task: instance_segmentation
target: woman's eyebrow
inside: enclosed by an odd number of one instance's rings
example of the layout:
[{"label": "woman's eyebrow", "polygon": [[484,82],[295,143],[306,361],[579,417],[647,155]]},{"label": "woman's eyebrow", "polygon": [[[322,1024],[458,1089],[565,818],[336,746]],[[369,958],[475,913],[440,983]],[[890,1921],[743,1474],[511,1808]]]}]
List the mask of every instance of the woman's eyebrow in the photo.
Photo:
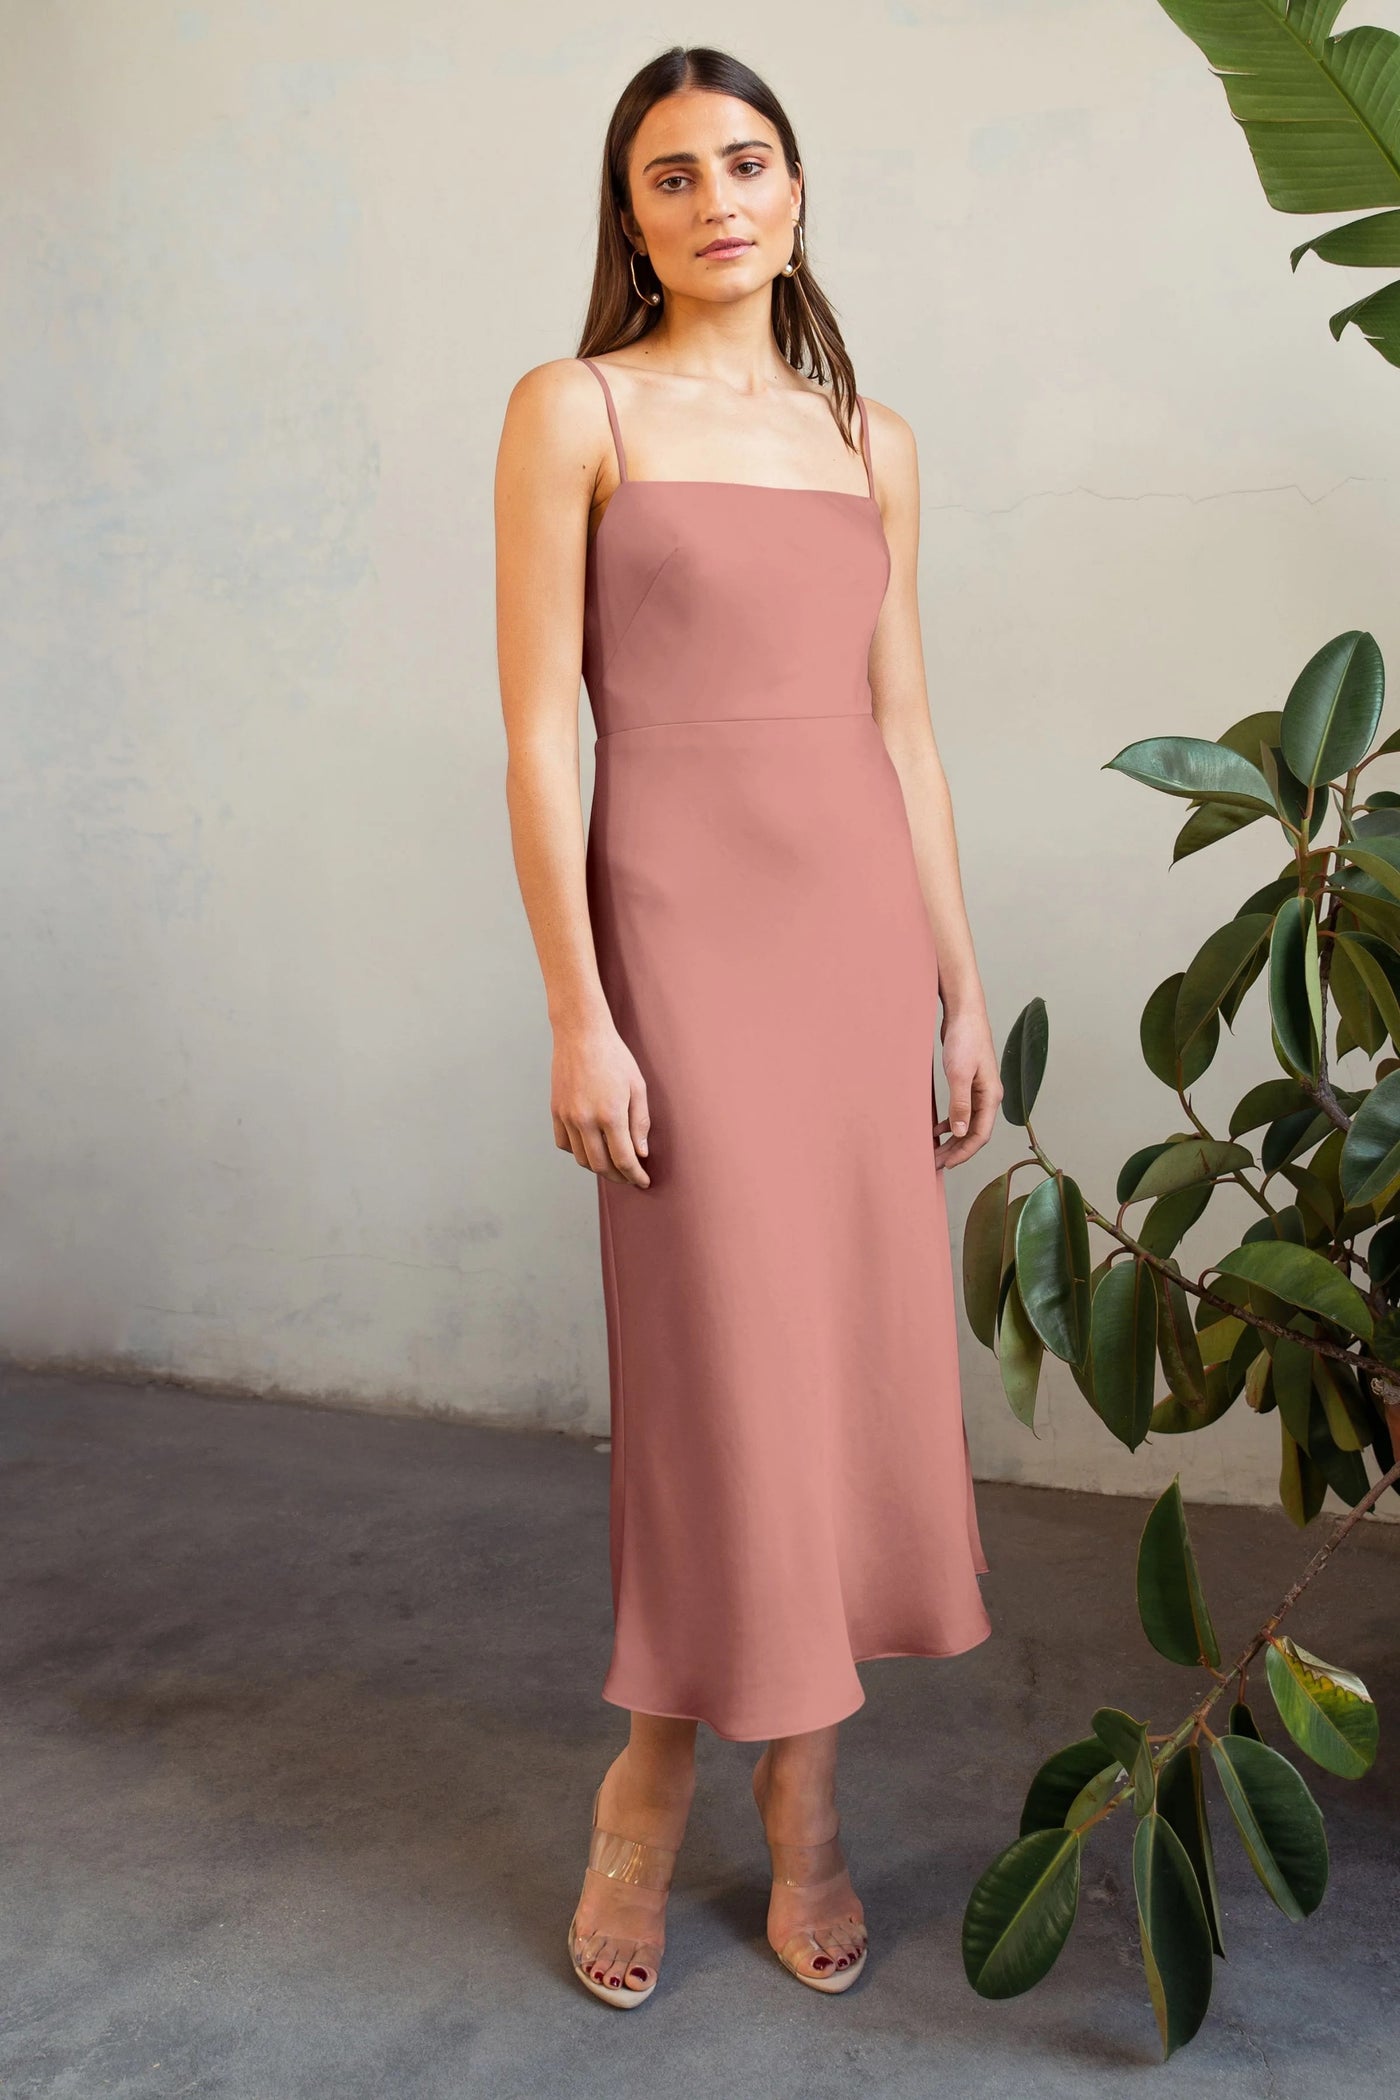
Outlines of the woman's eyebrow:
[{"label": "woman's eyebrow", "polygon": [[[645,165],[641,172],[645,174],[654,166],[670,163],[698,164],[701,156],[691,151],[680,150],[655,157]],[[723,158],[737,151],[758,147],[773,151],[771,140],[752,139],[732,142],[720,149]]]}]

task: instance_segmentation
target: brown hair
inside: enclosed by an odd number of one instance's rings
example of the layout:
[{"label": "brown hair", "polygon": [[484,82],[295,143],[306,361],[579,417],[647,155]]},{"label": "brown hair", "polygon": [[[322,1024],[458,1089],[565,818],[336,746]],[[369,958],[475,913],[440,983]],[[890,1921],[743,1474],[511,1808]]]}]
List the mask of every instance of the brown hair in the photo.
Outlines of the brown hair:
[{"label": "brown hair", "polygon": [[[589,356],[627,346],[647,336],[656,326],[662,310],[638,298],[631,275],[632,247],[621,222],[620,212],[631,207],[628,167],[632,144],[645,114],[657,102],[680,89],[698,89],[732,96],[755,108],[775,129],[790,175],[798,174],[800,160],[794,131],[776,96],[760,77],[735,57],[711,48],[674,46],[639,69],[620,95],[607,130],[603,157],[596,262],[588,307],[577,355]],[[780,352],[797,371],[808,370],[820,385],[831,381],[835,419],[853,450],[852,415],[856,393],[854,369],[833,310],[805,259],[791,277],[777,274],[772,287],[772,326]],[[806,248],[806,184],[803,180],[800,223]],[[649,264],[638,256],[639,282]]]}]

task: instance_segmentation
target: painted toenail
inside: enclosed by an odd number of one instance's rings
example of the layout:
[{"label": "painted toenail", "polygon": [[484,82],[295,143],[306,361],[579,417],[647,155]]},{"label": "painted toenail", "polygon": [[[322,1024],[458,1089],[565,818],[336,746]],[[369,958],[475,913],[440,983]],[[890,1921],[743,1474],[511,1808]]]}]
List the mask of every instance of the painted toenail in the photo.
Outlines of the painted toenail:
[{"label": "painted toenail", "polygon": [[645,1969],[638,1967],[634,1967],[629,1972],[630,1976],[641,1979],[645,1981],[647,1973]]}]

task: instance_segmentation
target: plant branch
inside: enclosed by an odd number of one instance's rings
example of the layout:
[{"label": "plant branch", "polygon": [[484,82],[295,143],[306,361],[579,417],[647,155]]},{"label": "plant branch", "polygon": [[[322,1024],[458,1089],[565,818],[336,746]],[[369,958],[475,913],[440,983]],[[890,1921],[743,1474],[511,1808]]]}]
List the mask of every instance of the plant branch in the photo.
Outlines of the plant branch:
[{"label": "plant branch", "polygon": [[[1148,1249],[1082,1196],[1086,1216],[1145,1264],[1157,1270],[1192,1295],[1251,1326],[1276,1337],[1293,1341],[1319,1354],[1347,1364],[1354,1370],[1363,1370],[1384,1381],[1394,1381],[1395,1374],[1379,1360],[1319,1337],[1308,1336],[1268,1318],[1181,1273],[1171,1262]],[[1036,1140],[1028,1120],[1026,1127],[1037,1163],[1052,1177],[1059,1171]]]},{"label": "plant branch", "polygon": [[[1237,1676],[1242,1682],[1250,1664],[1264,1647],[1283,1618],[1290,1611],[1361,1520],[1372,1510],[1384,1492],[1400,1480],[1400,1460],[1373,1484],[1366,1495],[1337,1522],[1329,1536],[1234,1663],[1177,1728],[1162,1739],[1161,1747],[1152,1760],[1157,1771],[1197,1727],[1203,1727],[1205,1718]],[[1134,1794],[1131,1779],[1099,1810],[1078,1827],[1081,1836]]]}]

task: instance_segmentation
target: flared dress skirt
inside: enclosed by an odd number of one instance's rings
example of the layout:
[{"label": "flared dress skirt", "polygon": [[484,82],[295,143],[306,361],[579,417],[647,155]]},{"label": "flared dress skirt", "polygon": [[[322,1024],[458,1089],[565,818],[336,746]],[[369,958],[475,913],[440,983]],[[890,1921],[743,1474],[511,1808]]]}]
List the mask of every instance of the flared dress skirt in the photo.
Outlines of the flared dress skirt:
[{"label": "flared dress skirt", "polygon": [[646,1080],[650,1187],[597,1181],[611,1404],[610,1551],[614,1636],[602,1697],[624,1708],[703,1720],[720,1736],[753,1742],[830,1725],[863,1704],[860,1660],[962,1653],[991,1633],[977,1578],[985,1570],[964,1428],[946,1200],[935,1153],[938,962],[899,778],[873,713],[866,665],[891,561],[875,497],[740,483],[630,481],[609,393],[623,476],[588,551],[583,669],[598,738],[587,844],[587,897],[601,977],[614,1021]]}]

